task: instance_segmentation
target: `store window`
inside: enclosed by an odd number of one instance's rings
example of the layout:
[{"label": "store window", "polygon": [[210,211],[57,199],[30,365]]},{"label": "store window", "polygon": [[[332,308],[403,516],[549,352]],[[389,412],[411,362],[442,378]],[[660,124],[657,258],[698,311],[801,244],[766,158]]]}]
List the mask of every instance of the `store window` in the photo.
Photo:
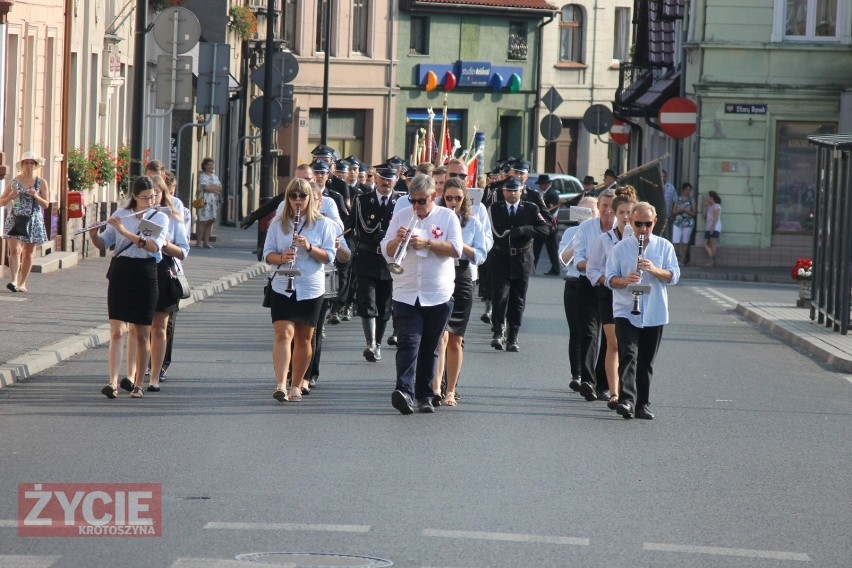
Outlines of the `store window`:
[{"label": "store window", "polygon": [[775,0],[775,10],[772,39],[776,42],[785,41],[832,42],[837,43],[850,44],[850,3],[846,0]]},{"label": "store window", "polygon": [[429,55],[429,18],[422,16],[411,16],[410,21],[410,55]]},{"label": "store window", "polygon": [[567,5],[562,8],[559,26],[560,30],[560,54],[559,58],[561,62],[566,62],[583,63],[583,39],[584,15],[582,7],[575,5]]},{"label": "store window", "polygon": [[808,136],[820,134],[824,135],[835,134],[837,126],[833,123],[779,121],[777,125],[775,153],[775,180],[773,232],[785,234],[810,234],[813,230],[815,187],[815,173],[817,169],[817,154],[807,140]]},{"label": "store window", "polygon": [[[426,109],[408,109],[406,115],[405,152],[404,157],[414,163],[429,161],[434,162],[439,147],[438,145],[441,135],[442,117],[439,110],[432,123],[431,136],[429,134],[429,117]],[[447,115],[448,133],[445,137],[445,144],[449,144],[451,151],[454,140],[464,141],[464,111],[449,109]],[[456,155],[460,155],[464,148],[456,150]],[[431,160],[429,157],[431,147]]]},{"label": "store window", "polygon": [[[366,112],[362,110],[330,110],[327,125],[327,145],[337,150],[340,157],[352,155],[363,157],[366,119]],[[321,109],[311,109],[309,115],[309,144],[311,148],[319,144],[321,139]]]}]

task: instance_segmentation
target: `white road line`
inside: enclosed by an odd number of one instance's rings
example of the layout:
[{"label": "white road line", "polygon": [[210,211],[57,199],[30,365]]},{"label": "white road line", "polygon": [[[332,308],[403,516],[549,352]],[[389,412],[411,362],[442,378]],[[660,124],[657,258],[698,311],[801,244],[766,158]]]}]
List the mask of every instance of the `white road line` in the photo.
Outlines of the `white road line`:
[{"label": "white road line", "polygon": [[713,288],[706,288],[706,290],[715,295],[719,298],[723,300],[736,306],[739,302],[739,301]]},{"label": "white road line", "polygon": [[852,383],[852,377],[848,376],[847,376],[843,378],[845,378],[845,379],[851,383]]},{"label": "white road line", "polygon": [[19,302],[21,302],[26,300],[26,298],[12,297],[4,296],[0,296],[0,301]]},{"label": "white road line", "polygon": [[60,556],[44,556],[0,555],[0,565],[4,568],[47,568],[51,566],[59,560]]},{"label": "white road line", "polygon": [[717,555],[724,556],[732,556],[748,558],[762,558],[780,560],[790,560],[807,562],[811,560],[807,554],[778,551],[770,551],[732,548],[666,544],[662,543],[643,543],[643,550]]},{"label": "white road line", "polygon": [[363,533],[369,532],[371,527],[368,525],[346,525],[324,524],[284,523],[241,523],[237,522],[233,523],[223,522],[208,522],[203,529],[232,530],[272,530],[295,531],[334,532],[340,532]]},{"label": "white road line", "polygon": [[[247,568],[246,562],[235,560],[196,558],[178,558],[171,566],[171,568]],[[279,566],[295,566],[291,564],[276,565]]]},{"label": "white road line", "polygon": [[18,521],[16,520],[8,520],[0,519],[0,528],[17,528],[18,526]]},{"label": "white road line", "polygon": [[558,544],[569,545],[588,546],[591,541],[587,538],[523,534],[469,531],[442,530],[436,529],[425,529],[422,534],[425,536],[434,537],[498,541],[530,543]]}]

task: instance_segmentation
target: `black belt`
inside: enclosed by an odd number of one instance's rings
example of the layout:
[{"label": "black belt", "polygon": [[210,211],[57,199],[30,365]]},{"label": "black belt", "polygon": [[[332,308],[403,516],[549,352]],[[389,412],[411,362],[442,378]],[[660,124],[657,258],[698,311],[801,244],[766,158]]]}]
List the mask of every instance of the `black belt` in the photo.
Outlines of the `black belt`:
[{"label": "black belt", "polygon": [[458,262],[457,268],[461,269],[465,269],[469,268],[469,265],[470,261],[468,260],[461,260],[461,258]]},{"label": "black belt", "polygon": [[521,247],[511,247],[507,249],[496,245],[493,248],[497,251],[503,254],[508,254],[512,256],[522,253],[532,248],[533,244],[534,243],[530,242],[525,245]]},{"label": "black belt", "polygon": [[566,277],[563,279],[567,282],[577,282],[579,281],[579,277]]},{"label": "black belt", "polygon": [[370,245],[362,243],[358,243],[358,250],[369,252],[380,255],[382,254],[381,245]]}]

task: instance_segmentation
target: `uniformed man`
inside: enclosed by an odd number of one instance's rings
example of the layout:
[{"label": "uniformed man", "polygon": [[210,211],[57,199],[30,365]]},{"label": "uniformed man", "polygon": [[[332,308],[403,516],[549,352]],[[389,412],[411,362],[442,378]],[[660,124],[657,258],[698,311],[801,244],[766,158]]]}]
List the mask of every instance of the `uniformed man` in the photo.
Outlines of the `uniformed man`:
[{"label": "uniformed man", "polygon": [[587,197],[597,197],[599,192],[595,190],[597,183],[593,176],[588,175],[582,180],[583,191],[571,199],[566,202],[566,206],[577,206],[581,200]]},{"label": "uniformed man", "polygon": [[522,182],[519,178],[510,177],[503,183],[503,202],[490,205],[490,215],[495,239],[490,262],[493,310],[492,315],[493,334],[492,347],[498,350],[505,348],[511,352],[519,351],[518,337],[524,308],[529,277],[533,271],[533,241],[535,236],[546,236],[551,228],[535,204],[521,200]]},{"label": "uniformed man", "polygon": [[388,167],[394,170],[397,177],[397,180],[394,187],[394,191],[399,195],[407,195],[408,191],[404,175],[405,171],[408,167],[408,165],[404,159],[397,155],[395,155],[388,158],[386,161]]},{"label": "uniformed man", "polygon": [[614,170],[610,168],[605,171],[604,176],[604,189],[610,189],[615,190],[618,186],[617,179],[618,175]]},{"label": "uniformed man", "polygon": [[387,267],[387,262],[381,252],[380,245],[392,217],[396,200],[393,188],[397,180],[395,170],[384,166],[376,167],[377,183],[375,191],[363,194],[355,198],[352,214],[346,226],[353,231],[358,242],[352,262],[352,274],[357,277],[358,283],[356,295],[357,315],[361,318],[366,344],[363,355],[367,361],[376,362],[381,360],[381,345],[387,323],[391,316],[392,296],[392,279]]},{"label": "uniformed man", "polygon": [[556,239],[557,233],[557,221],[558,211],[560,204],[559,192],[554,188],[552,182],[547,174],[540,174],[535,183],[538,187],[551,218],[551,230],[549,235],[545,239],[541,240],[537,239],[534,245],[534,262],[537,267],[540,256],[542,245],[545,246],[551,265],[551,269],[544,274],[551,275],[559,275],[559,264]]},{"label": "uniformed man", "polygon": [[[339,195],[346,211],[341,211],[341,217],[345,220],[349,214],[349,209],[346,205],[346,201],[345,196],[347,193],[346,183],[340,178],[334,175],[336,162],[338,155],[336,150],[328,146],[320,144],[314,148],[311,152],[314,159],[313,162],[322,161],[328,164],[328,174],[320,185]],[[337,199],[332,195],[328,193],[323,194],[332,197],[337,203]]]}]

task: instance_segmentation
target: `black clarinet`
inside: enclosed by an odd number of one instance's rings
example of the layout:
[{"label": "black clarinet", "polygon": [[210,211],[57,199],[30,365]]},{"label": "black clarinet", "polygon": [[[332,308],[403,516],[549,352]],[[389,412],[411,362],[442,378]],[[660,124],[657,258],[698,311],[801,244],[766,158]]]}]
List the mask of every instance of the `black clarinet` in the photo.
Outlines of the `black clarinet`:
[{"label": "black clarinet", "polygon": [[[631,312],[634,315],[641,315],[640,304],[641,296],[643,295],[643,291],[636,288],[632,290],[633,300],[633,306]],[[641,276],[641,269],[639,268],[639,264],[643,258],[644,246],[644,234],[638,234],[638,247],[637,270]]]},{"label": "black clarinet", "polygon": [[[297,206],[295,212],[294,217],[293,238],[293,242],[291,245],[291,250],[293,251],[294,255],[290,263],[290,268],[292,271],[295,267],[296,261],[296,255],[297,249],[294,242],[297,235],[297,229],[300,223],[301,211],[301,206]],[[295,274],[289,274],[288,277],[286,292],[291,293],[295,293],[295,285]]]}]

